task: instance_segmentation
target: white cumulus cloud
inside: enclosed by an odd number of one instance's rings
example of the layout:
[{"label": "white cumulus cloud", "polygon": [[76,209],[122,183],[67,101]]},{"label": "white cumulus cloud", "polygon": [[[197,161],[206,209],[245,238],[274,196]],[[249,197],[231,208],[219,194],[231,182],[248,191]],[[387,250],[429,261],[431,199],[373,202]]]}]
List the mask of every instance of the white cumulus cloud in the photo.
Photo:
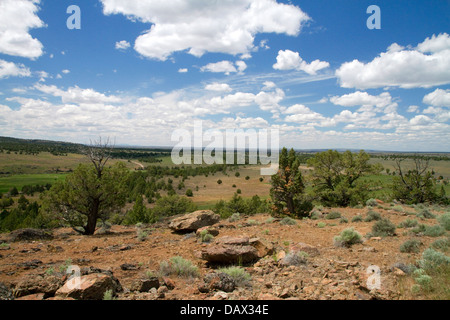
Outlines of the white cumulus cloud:
[{"label": "white cumulus cloud", "polygon": [[434,106],[443,107],[450,107],[450,90],[436,89],[435,91],[428,94],[424,97],[423,102],[430,105]]},{"label": "white cumulus cloud", "polygon": [[238,71],[232,62],[226,60],[214,63],[210,63],[204,66],[200,69],[203,72],[224,73],[228,75],[231,73],[235,73]]},{"label": "white cumulus cloud", "polygon": [[31,29],[44,27],[44,24],[37,15],[39,8],[40,0],[0,0],[0,53],[33,59],[40,57],[43,53],[43,46],[41,42],[30,35],[29,30]]},{"label": "white cumulus cloud", "polygon": [[186,51],[190,54],[199,57],[208,52],[223,53],[235,55],[250,53],[254,47],[255,36],[259,33],[271,33],[286,34],[292,36],[298,35],[303,24],[311,18],[298,7],[290,4],[279,3],[275,0],[233,0],[221,1],[199,0],[178,0],[174,3],[160,0],[153,1],[133,0],[102,0],[104,15],[121,14],[126,16],[131,20],[151,24],[150,28],[137,38],[135,42],[135,50],[145,57],[166,61],[174,52]]},{"label": "white cumulus cloud", "polygon": [[116,49],[121,50],[126,50],[131,46],[129,42],[125,40],[121,40],[123,41],[116,42],[115,47]]},{"label": "white cumulus cloud", "polygon": [[231,92],[232,90],[232,89],[228,84],[224,83],[220,83],[214,82],[216,83],[209,84],[205,86],[205,89],[209,91],[222,92]]},{"label": "white cumulus cloud", "polygon": [[37,84],[33,87],[38,90],[44,93],[49,94],[56,97],[60,97],[63,103],[90,104],[117,103],[122,102],[121,98],[114,96],[108,96],[102,93],[96,91],[92,89],[82,89],[77,86],[69,88],[65,90],[60,89],[54,85],[49,86],[47,85]]},{"label": "white cumulus cloud", "polygon": [[17,64],[3,60],[0,59],[0,79],[12,77],[27,77],[31,76],[31,73],[29,69],[22,64]]},{"label": "white cumulus cloud", "polygon": [[351,62],[343,63],[336,73],[342,87],[364,89],[386,87],[417,88],[421,87],[425,88],[450,83],[450,38],[447,32],[427,39],[421,43],[414,49],[405,49],[397,44],[391,45],[387,52],[382,53],[370,62],[366,63],[360,61],[356,59]]},{"label": "white cumulus cloud", "polygon": [[277,63],[273,65],[273,68],[277,70],[296,70],[303,71],[311,75],[315,75],[318,71],[330,66],[328,62],[317,60],[315,60],[310,63],[308,63],[301,58],[298,52],[294,52],[290,50],[279,50],[277,58]]},{"label": "white cumulus cloud", "polygon": [[357,92],[352,93],[341,96],[335,96],[330,98],[330,100],[333,104],[342,106],[346,107],[350,107],[359,106],[368,108],[372,107],[376,107],[377,110],[380,111],[389,106],[397,107],[397,104],[392,102],[392,98],[389,92],[384,92],[377,96],[370,95],[366,92],[357,91]]}]

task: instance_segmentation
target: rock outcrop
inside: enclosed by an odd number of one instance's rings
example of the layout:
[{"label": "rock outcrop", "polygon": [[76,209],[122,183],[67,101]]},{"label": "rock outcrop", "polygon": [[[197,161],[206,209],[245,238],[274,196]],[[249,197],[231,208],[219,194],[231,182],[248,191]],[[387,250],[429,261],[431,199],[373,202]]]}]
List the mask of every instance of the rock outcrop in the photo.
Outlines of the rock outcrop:
[{"label": "rock outcrop", "polygon": [[12,242],[22,241],[43,240],[52,240],[53,236],[51,232],[39,229],[25,228],[26,229],[21,229],[13,231],[9,234],[9,241]]},{"label": "rock outcrop", "polygon": [[77,280],[78,279],[72,279],[67,281],[61,288],[56,291],[56,297],[71,298],[78,300],[102,300],[106,291],[111,290],[113,294],[115,294],[123,289],[115,278],[109,275],[101,273],[93,273],[81,277]]},{"label": "rock outcrop", "polygon": [[213,243],[202,249],[199,255],[201,258],[211,263],[225,264],[244,263],[255,261],[273,252],[273,247],[265,243],[258,238],[240,237],[232,237],[226,236],[218,239]]},{"label": "rock outcrop", "polygon": [[181,216],[176,218],[172,220],[169,226],[173,231],[178,232],[185,233],[190,232],[194,232],[201,228],[206,226],[210,226],[220,221],[220,216],[216,214],[210,210],[200,210],[192,213]]}]

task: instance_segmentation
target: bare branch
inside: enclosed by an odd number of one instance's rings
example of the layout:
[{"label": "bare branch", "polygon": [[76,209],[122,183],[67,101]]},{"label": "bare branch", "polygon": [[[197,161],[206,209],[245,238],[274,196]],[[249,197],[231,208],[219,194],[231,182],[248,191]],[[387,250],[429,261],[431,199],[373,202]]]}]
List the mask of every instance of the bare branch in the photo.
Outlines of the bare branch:
[{"label": "bare branch", "polygon": [[111,154],[115,146],[115,141],[111,142],[109,136],[104,143],[100,136],[99,139],[94,141],[90,140],[90,144],[87,148],[86,153],[87,156],[94,166],[97,173],[97,178],[101,178],[103,170],[106,164],[111,157]]}]

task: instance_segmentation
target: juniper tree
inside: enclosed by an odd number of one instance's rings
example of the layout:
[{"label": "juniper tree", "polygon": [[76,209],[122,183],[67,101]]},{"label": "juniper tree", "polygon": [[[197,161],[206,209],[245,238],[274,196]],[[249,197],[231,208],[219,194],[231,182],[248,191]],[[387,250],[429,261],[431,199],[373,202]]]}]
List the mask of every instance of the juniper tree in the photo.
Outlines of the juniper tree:
[{"label": "juniper tree", "polygon": [[100,139],[95,145],[91,145],[87,150],[87,155],[91,163],[90,165],[84,164],[80,164],[72,173],[67,176],[65,180],[56,182],[46,194],[45,199],[45,209],[56,214],[56,217],[67,223],[76,231],[85,235],[91,235],[95,233],[97,221],[100,219],[104,221],[109,217],[111,213],[120,209],[124,206],[126,198],[125,180],[128,174],[128,170],[123,163],[118,163],[110,167],[106,166],[110,156],[111,145],[109,144],[109,140],[103,145]]},{"label": "juniper tree", "polygon": [[365,203],[367,196],[367,188],[359,183],[359,179],[365,175],[379,173],[383,168],[379,165],[373,165],[369,164],[370,156],[362,150],[356,154],[349,151],[343,153],[333,150],[329,150],[324,152],[318,153],[312,158],[308,160],[308,165],[314,168],[312,174],[314,191],[317,196],[324,205],[333,206],[342,206],[355,205],[359,203]]},{"label": "juniper tree", "polygon": [[305,186],[300,168],[300,162],[294,150],[292,149],[288,152],[286,148],[283,148],[279,158],[279,169],[277,173],[271,177],[271,182],[272,186],[270,192],[273,204],[273,215],[280,216],[286,215],[294,217],[303,217],[308,216],[313,207],[312,203],[305,196]]}]

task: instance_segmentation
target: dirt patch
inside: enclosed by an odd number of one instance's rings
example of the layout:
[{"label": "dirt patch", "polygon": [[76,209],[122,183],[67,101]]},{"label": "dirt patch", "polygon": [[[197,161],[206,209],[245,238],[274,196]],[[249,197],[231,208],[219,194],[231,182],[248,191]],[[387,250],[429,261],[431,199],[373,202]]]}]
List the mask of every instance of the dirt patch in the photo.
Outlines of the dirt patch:
[{"label": "dirt patch", "polygon": [[[398,229],[395,237],[368,239],[349,248],[338,248],[333,245],[333,238],[346,228],[352,227],[364,236],[371,231],[374,222],[351,222],[352,218],[359,214],[365,215],[368,209],[347,209],[336,209],[349,223],[340,223],[340,219],[298,220],[296,225],[285,225],[265,214],[246,217],[234,222],[223,220],[218,223],[219,236],[241,236],[256,237],[272,244],[276,252],[254,263],[243,266],[252,278],[247,284],[227,293],[213,291],[199,292],[204,276],[217,270],[217,266],[209,266],[196,253],[209,244],[200,242],[194,234],[178,234],[171,231],[166,223],[147,227],[148,236],[145,241],[138,240],[136,227],[113,226],[108,234],[89,236],[78,235],[70,229],[53,230],[54,240],[21,241],[2,245],[0,249],[0,281],[13,287],[22,279],[31,275],[57,274],[69,264],[102,269],[111,271],[125,289],[119,294],[118,299],[189,299],[193,300],[214,299],[345,299],[418,299],[410,294],[408,277],[394,268],[399,264],[414,264],[420,257],[421,253],[401,253],[399,249],[402,243],[412,238],[404,229]],[[132,292],[128,290],[136,280],[149,275],[158,275],[160,263],[176,256],[180,256],[190,261],[199,268],[199,276],[192,278],[169,276],[170,280],[161,278],[159,282],[169,281],[172,289],[162,294]],[[289,248],[298,243],[307,244],[317,249],[320,254],[307,257],[306,262],[299,265],[279,266],[279,253],[289,253]],[[381,288],[371,291],[367,284],[369,266],[379,267]],[[382,217],[390,219],[395,225],[411,217],[399,212],[377,208]],[[421,252],[437,238],[421,236],[420,240],[423,244]],[[419,221],[425,224],[437,224],[434,219]],[[133,268],[123,268],[122,265],[133,265]],[[6,240],[8,235],[1,235]]]}]

